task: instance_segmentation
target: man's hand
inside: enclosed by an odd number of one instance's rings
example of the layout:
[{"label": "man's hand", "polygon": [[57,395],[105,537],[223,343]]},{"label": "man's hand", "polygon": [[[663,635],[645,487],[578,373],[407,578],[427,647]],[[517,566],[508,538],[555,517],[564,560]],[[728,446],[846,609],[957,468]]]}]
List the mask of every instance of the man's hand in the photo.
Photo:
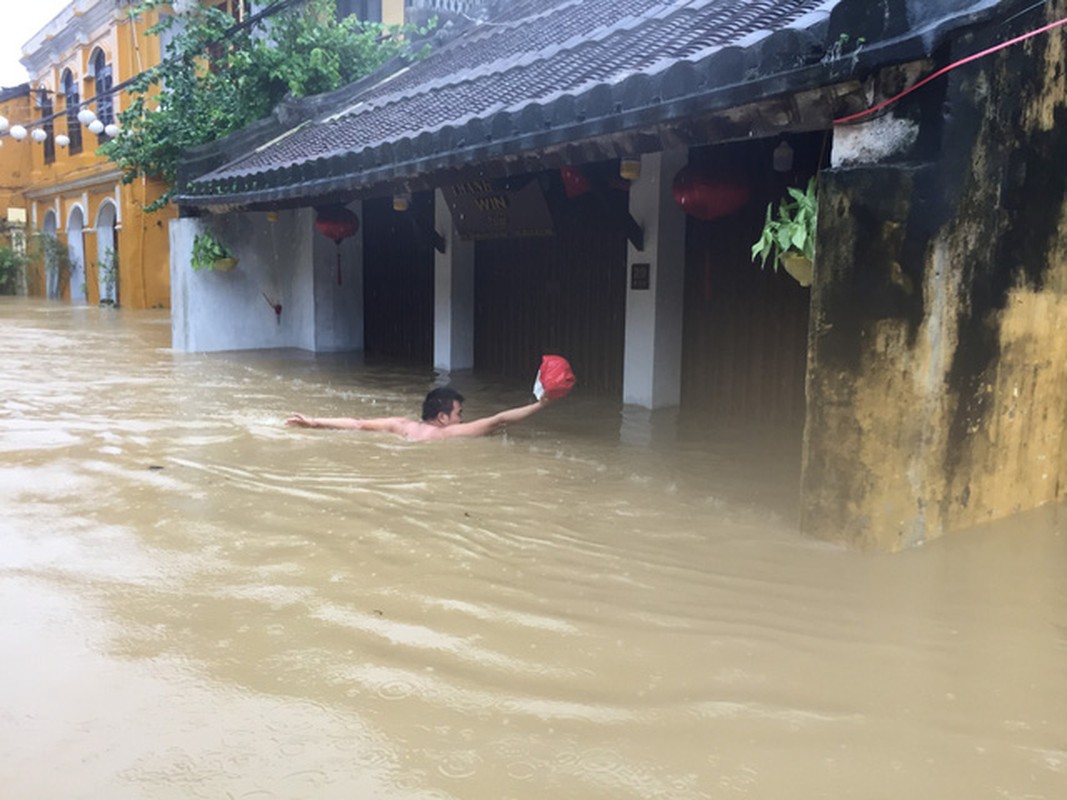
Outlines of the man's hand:
[{"label": "man's hand", "polygon": [[306,428],[311,428],[315,427],[314,422],[300,414],[294,413],[285,420],[285,425],[288,426]]}]

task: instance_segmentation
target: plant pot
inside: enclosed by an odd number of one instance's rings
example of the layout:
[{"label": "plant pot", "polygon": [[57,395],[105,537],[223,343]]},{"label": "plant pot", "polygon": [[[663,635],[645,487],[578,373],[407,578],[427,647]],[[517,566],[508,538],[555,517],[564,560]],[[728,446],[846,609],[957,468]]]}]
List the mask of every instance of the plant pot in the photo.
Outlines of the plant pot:
[{"label": "plant pot", "polygon": [[214,271],[229,271],[234,269],[239,261],[235,258],[223,258],[215,260],[213,267]]},{"label": "plant pot", "polygon": [[786,253],[781,256],[782,264],[789,275],[795,279],[802,287],[810,287],[813,279],[813,265],[812,260],[798,253]]}]

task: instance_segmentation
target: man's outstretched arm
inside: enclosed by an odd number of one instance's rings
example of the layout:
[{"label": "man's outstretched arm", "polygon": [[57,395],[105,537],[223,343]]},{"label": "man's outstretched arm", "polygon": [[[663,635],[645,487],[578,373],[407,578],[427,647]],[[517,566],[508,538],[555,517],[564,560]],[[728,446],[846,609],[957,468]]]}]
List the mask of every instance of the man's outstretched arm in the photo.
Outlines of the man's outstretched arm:
[{"label": "man's outstretched arm", "polygon": [[441,430],[445,437],[466,436],[479,436],[491,434],[511,424],[522,422],[548,405],[551,401],[546,395],[541,400],[522,406],[506,410],[491,416],[470,422],[451,425]]},{"label": "man's outstretched arm", "polygon": [[363,430],[402,433],[403,425],[409,421],[402,417],[371,419],[341,418],[322,418],[308,417],[294,413],[285,420],[285,425],[294,427],[351,430]]}]

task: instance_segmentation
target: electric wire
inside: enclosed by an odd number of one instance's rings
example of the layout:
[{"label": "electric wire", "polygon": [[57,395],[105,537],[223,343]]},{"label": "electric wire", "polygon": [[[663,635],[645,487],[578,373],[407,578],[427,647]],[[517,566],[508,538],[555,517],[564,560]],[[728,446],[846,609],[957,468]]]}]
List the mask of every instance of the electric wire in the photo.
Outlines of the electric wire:
[{"label": "electric wire", "polygon": [[[958,60],[938,70],[895,95],[865,110],[833,120],[833,125],[843,125],[851,123],[875,114],[936,79],[960,67],[1048,32],[1067,24],[1067,18],[1063,18]],[[1038,3],[1030,9],[1035,8],[1043,3]]]}]

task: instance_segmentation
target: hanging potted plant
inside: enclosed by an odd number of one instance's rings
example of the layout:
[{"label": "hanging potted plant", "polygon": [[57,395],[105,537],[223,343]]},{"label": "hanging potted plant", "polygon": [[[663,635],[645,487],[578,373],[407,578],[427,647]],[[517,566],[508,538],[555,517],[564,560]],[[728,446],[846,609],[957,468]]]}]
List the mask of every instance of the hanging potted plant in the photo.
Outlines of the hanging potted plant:
[{"label": "hanging potted plant", "polygon": [[794,187],[787,188],[788,196],[778,204],[777,215],[774,210],[774,203],[768,204],[764,226],[759,239],[752,247],[752,262],[760,261],[761,268],[765,268],[767,261],[771,259],[776,272],[780,263],[801,286],[808,287],[812,282],[817,213],[816,179],[812,177],[803,191]]},{"label": "hanging potted plant", "polygon": [[191,265],[194,271],[210,270],[221,271],[230,271],[237,265],[237,260],[223,244],[209,231],[204,231],[194,236]]}]

